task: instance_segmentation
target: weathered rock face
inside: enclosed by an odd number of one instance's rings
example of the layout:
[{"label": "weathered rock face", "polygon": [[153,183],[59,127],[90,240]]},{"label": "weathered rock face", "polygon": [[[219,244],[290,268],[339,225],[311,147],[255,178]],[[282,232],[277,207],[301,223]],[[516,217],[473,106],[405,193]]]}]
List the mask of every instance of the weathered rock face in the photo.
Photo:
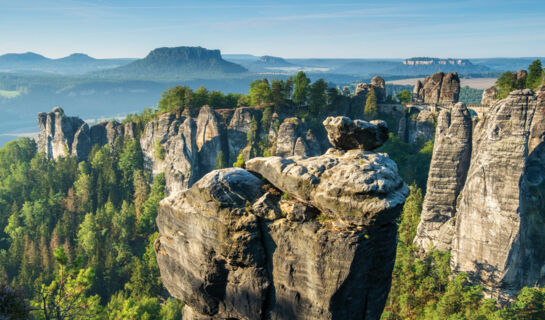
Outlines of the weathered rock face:
[{"label": "weathered rock face", "polygon": [[252,108],[246,107],[241,107],[236,109],[233,115],[227,128],[227,134],[229,154],[229,159],[228,163],[231,165],[235,162],[242,149],[247,145],[247,134],[250,129],[250,125],[252,118],[256,118],[256,110]]},{"label": "weathered rock face", "polygon": [[482,105],[490,105],[495,101],[498,94],[499,93],[495,85],[483,91],[481,102]]},{"label": "weathered rock face", "polygon": [[422,141],[428,141],[432,140],[435,134],[435,127],[436,121],[433,112],[426,110],[419,111],[413,108],[414,112],[410,112],[400,119],[398,130],[398,134],[402,139],[404,141],[408,143],[415,144]]},{"label": "weathered rock face", "polygon": [[[465,175],[464,170],[469,144],[462,145],[468,138],[467,117],[464,113],[455,123],[452,113],[450,126],[445,132],[443,120],[436,136],[440,141],[434,148],[432,168],[430,175],[424,210],[418,232],[417,242],[426,250],[431,244],[441,249],[451,249],[452,255],[451,266],[455,272],[467,272],[472,281],[483,286],[489,295],[501,301],[510,297],[524,286],[545,285],[545,251],[545,233],[541,232],[545,220],[545,145],[543,141],[545,133],[545,97],[533,94],[530,89],[513,91],[507,98],[493,103],[488,114],[476,124],[472,131],[471,161]],[[444,184],[437,181],[438,175],[444,180]],[[463,183],[462,191],[457,194]],[[455,156],[454,149],[458,150]]]},{"label": "weathered rock face", "polygon": [[376,120],[369,122],[361,120],[354,120],[354,121],[347,117],[340,116],[338,117],[328,117],[323,123],[328,133],[328,138],[331,144],[336,148],[348,150],[352,149],[373,150],[379,147],[388,140],[388,128],[386,122],[380,120]]},{"label": "weathered rock face", "polygon": [[225,159],[218,159],[218,157],[228,156],[223,154],[222,149],[222,139],[223,128],[222,128],[219,116],[208,106],[204,106],[200,110],[197,120],[197,131],[196,142],[199,158],[200,176],[201,176],[215,169],[218,164],[218,161],[222,161]]},{"label": "weathered rock face", "polygon": [[286,118],[280,126],[276,135],[276,150],[275,154],[278,156],[287,157],[296,155],[299,156],[316,156],[321,154],[320,145],[313,134],[305,128],[298,118],[292,117],[294,118]]},{"label": "weathered rock face", "polygon": [[148,123],[140,139],[140,144],[142,149],[144,160],[144,165],[147,170],[151,171],[153,176],[158,174],[164,172],[165,176],[166,188],[167,193],[174,193],[187,188],[195,182],[199,172],[198,152],[196,140],[197,128],[194,120],[190,118],[168,113],[162,115],[156,120]]},{"label": "weathered rock face", "polygon": [[460,80],[458,75],[456,72],[444,74],[443,72],[438,72],[431,76],[425,78],[423,82],[418,81],[413,90],[413,100],[417,103],[448,105],[454,104],[458,101],[460,90]]},{"label": "weathered rock face", "polygon": [[372,78],[371,82],[371,86],[374,88],[378,103],[385,102],[386,100],[386,87],[385,80],[379,76],[376,76]]},{"label": "weathered rock face", "polygon": [[381,103],[386,101],[386,89],[385,80],[379,76],[376,76],[371,79],[371,83],[360,83],[356,85],[355,93],[356,97],[360,95],[364,100],[368,93],[371,88],[373,89],[377,98],[377,103]]},{"label": "weathered rock face", "polygon": [[472,123],[470,114],[463,103],[458,103],[450,110],[442,110],[439,115],[437,128],[435,135],[434,149],[427,184],[427,191],[421,214],[421,221],[418,228],[415,243],[424,250],[435,248],[444,251],[450,248],[454,230],[454,217],[456,210],[456,202],[459,194],[464,185],[470,161],[471,153]]},{"label": "weathered rock face", "polygon": [[126,135],[128,139],[129,138],[134,139],[134,123],[128,123],[124,125],[121,124],[116,121],[110,121],[106,122],[102,122],[95,125],[90,128],[91,145],[98,145],[102,146],[107,144],[113,146],[117,139],[124,139]]},{"label": "weathered rock face", "polygon": [[60,107],[55,107],[52,112],[46,113],[42,112],[38,114],[38,122],[40,129],[37,145],[39,151],[44,152],[49,159],[56,159],[67,156],[75,156],[78,161],[86,160],[93,146],[97,144],[101,146],[107,144],[113,145],[116,138],[124,139],[124,137],[134,139],[134,123],[127,123],[124,125],[114,121],[100,123],[89,128],[88,124],[78,117],[68,117]]},{"label": "weathered rock face", "polygon": [[[50,113],[38,113],[38,123],[40,128],[40,132],[37,145],[38,150],[44,152],[49,159],[56,159],[70,155],[74,155],[80,160],[86,158],[91,148],[83,150],[83,144],[90,145],[88,141],[89,137],[89,128],[79,117],[67,117],[64,112],[60,107],[56,107]],[[78,146],[78,142],[82,142],[82,146]],[[74,139],[77,133],[77,139]],[[77,143],[74,145],[74,140]]]},{"label": "weathered rock face", "polygon": [[[184,319],[379,319],[388,294],[395,254],[396,221],[409,190],[398,175],[396,165],[385,155],[359,150],[330,150],[326,155],[310,158],[293,157],[289,158],[272,157],[252,159],[246,162],[249,171],[236,168],[217,170],[209,173],[187,190],[174,194],[162,201],[157,220],[160,232],[155,247],[162,280],[171,294],[185,302]],[[265,185],[259,172],[275,186]],[[279,189],[292,199],[281,199]]]}]

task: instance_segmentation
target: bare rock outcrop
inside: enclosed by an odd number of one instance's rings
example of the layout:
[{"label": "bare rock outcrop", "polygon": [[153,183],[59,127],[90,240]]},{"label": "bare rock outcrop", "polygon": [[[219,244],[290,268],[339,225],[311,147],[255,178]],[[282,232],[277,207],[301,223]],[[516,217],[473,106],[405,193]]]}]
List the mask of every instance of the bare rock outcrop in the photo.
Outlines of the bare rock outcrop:
[{"label": "bare rock outcrop", "polygon": [[113,146],[117,139],[122,139],[122,140],[126,137],[132,139],[135,137],[134,132],[134,123],[127,123],[124,125],[114,120],[110,121],[102,122],[92,126],[90,129],[91,145],[100,145],[98,146],[108,145]]},{"label": "bare rock outcrop", "polygon": [[56,107],[49,113],[42,112],[38,114],[38,124],[40,128],[37,144],[39,151],[45,153],[48,159],[57,159],[68,156],[75,156],[78,161],[82,161],[87,159],[92,148],[95,144],[101,146],[107,144],[112,146],[117,138],[123,139],[130,138],[134,139],[135,134],[134,131],[135,124],[130,122],[123,125],[116,121],[104,122],[88,127],[90,126],[78,117],[70,117],[66,116],[62,108]]},{"label": "bare rock outcrop", "polygon": [[248,143],[247,138],[247,134],[250,129],[251,120],[257,118],[257,112],[255,109],[248,107],[241,107],[236,109],[227,127],[227,137],[229,154],[228,157],[228,162],[231,166],[235,162],[242,149],[244,149]]},{"label": "bare rock outcrop", "polygon": [[490,105],[495,101],[498,94],[499,93],[497,88],[495,87],[497,86],[493,86],[483,91],[481,102],[482,105]]},{"label": "bare rock outcrop", "polygon": [[227,155],[223,154],[222,141],[223,128],[219,116],[209,106],[205,106],[200,109],[196,124],[197,126],[197,131],[196,142],[199,158],[200,177],[217,168],[218,161],[222,161],[225,159],[218,159],[218,157],[226,157]]},{"label": "bare rock outcrop", "polygon": [[464,185],[471,157],[472,125],[471,116],[463,103],[458,103],[450,110],[442,110],[439,114],[432,159],[427,182],[427,191],[421,214],[421,221],[418,227],[415,243],[425,251],[433,248],[444,251],[449,250],[454,232],[454,218],[456,210],[456,202],[459,194]]},{"label": "bare rock outcrop", "polygon": [[329,117],[324,120],[323,124],[327,130],[329,142],[336,148],[347,150],[354,149],[373,150],[384,144],[388,139],[388,127],[385,121],[380,120],[376,120],[369,122],[361,120],[352,120],[347,117],[340,116],[338,117]]},{"label": "bare rock outcrop", "polygon": [[408,143],[415,144],[424,141],[429,141],[433,139],[436,131],[435,124],[436,126],[436,120],[433,112],[429,110],[423,110],[419,111],[415,108],[411,108],[411,111],[406,114],[400,119],[398,127],[398,136],[400,136],[402,140]]},{"label": "bare rock outcrop", "polygon": [[381,103],[386,101],[386,87],[385,80],[379,76],[376,76],[372,78],[370,83],[360,83],[356,85],[355,94],[356,96],[360,96],[365,98],[370,89],[373,89],[377,98],[377,103]]},{"label": "bare rock outcrop", "polygon": [[316,156],[321,154],[320,145],[314,135],[309,131],[306,128],[298,118],[293,117],[284,119],[276,134],[276,150],[275,154],[278,156],[287,157],[296,155],[299,156]]},{"label": "bare rock outcrop", "polygon": [[71,155],[75,156],[79,160],[85,159],[90,151],[89,130],[88,126],[84,121],[77,117],[70,117],[66,116],[62,108],[56,107],[51,112],[47,113],[42,112],[38,114],[38,123],[40,130],[37,145],[39,151],[44,152],[49,159],[55,159]]},{"label": "bare rock outcrop", "polygon": [[[163,282],[171,294],[186,303],[183,315],[185,320],[211,319],[379,319],[388,294],[395,255],[397,220],[409,190],[399,176],[396,165],[387,155],[358,150],[331,149],[325,155],[308,158],[297,157],[285,158],[278,157],[256,158],[247,161],[247,171],[239,168],[223,169],[210,172],[188,189],[171,195],[161,202],[157,223],[160,231],[155,248]],[[289,196],[279,197],[283,192]]]},{"label": "bare rock outcrop", "polygon": [[[545,220],[545,142],[545,96],[524,89],[514,91],[506,98],[495,102],[490,106],[490,110],[472,129],[471,159],[468,167],[466,160],[470,144],[463,146],[463,142],[468,140],[467,115],[458,116],[457,127],[452,114],[450,127],[444,132],[443,119],[437,133],[429,182],[422,218],[418,231],[417,243],[425,250],[432,245],[440,249],[450,249],[452,254],[451,265],[454,272],[467,272],[470,280],[484,287],[488,295],[501,301],[508,300],[524,286],[545,285],[545,234],[542,230]],[[439,183],[437,179],[440,174],[444,182]],[[465,175],[463,167],[468,168]]]},{"label": "bare rock outcrop", "polygon": [[418,81],[413,90],[413,98],[414,102],[427,104],[450,105],[454,104],[458,102],[460,90],[460,80],[458,75],[456,72],[448,73],[438,72],[431,76],[427,77],[422,81]]},{"label": "bare rock outcrop", "polygon": [[142,149],[144,160],[144,166],[147,170],[151,171],[153,176],[165,172],[166,189],[167,193],[175,193],[189,187],[196,181],[199,171],[198,152],[196,140],[197,126],[192,118],[167,113],[162,115],[158,119],[148,123],[140,139],[140,144]]}]

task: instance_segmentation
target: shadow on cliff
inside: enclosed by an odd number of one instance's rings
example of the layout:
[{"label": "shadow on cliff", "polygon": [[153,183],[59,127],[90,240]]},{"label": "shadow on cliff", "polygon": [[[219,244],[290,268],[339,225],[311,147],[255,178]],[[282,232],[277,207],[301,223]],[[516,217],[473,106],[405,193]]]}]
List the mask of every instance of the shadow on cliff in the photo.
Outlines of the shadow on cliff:
[{"label": "shadow on cliff", "polygon": [[508,262],[509,268],[503,280],[502,287],[509,290],[514,294],[524,286],[541,286],[545,285],[545,273],[543,269],[545,262],[545,234],[542,229],[545,223],[545,142],[542,142],[528,155],[523,172],[519,181],[519,207],[518,211],[520,218],[519,233],[515,241],[509,254]]}]

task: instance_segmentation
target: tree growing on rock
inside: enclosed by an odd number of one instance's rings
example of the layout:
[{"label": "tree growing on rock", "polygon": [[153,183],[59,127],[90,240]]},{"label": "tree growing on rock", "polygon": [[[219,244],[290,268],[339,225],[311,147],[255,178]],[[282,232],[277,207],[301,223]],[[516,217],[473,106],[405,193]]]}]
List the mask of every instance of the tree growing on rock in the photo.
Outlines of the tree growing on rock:
[{"label": "tree growing on rock", "polygon": [[377,99],[375,92],[373,88],[370,88],[368,92],[367,98],[366,100],[364,112],[364,116],[366,120],[372,120],[378,118]]}]

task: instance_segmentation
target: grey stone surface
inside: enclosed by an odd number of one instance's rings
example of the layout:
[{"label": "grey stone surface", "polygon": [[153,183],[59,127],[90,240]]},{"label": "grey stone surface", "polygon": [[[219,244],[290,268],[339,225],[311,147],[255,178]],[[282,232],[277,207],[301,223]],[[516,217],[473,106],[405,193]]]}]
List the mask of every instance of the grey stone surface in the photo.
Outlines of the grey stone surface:
[{"label": "grey stone surface", "polygon": [[370,122],[359,120],[352,120],[347,117],[340,116],[338,117],[329,117],[324,120],[323,124],[327,131],[329,142],[336,148],[344,150],[356,149],[369,150],[373,150],[379,147],[387,141],[388,137],[388,128],[386,122],[379,120],[374,120]]},{"label": "grey stone surface", "polygon": [[[247,163],[253,172],[272,173],[265,176],[273,186],[265,185],[260,176],[238,168],[216,170],[206,175],[189,189],[171,195],[161,202],[157,223],[160,231],[155,248],[163,282],[173,296],[185,302],[184,320],[227,319],[379,319],[388,295],[395,255],[397,226],[396,222],[409,189],[399,177],[395,164],[385,155],[355,150],[345,152],[332,149],[328,154],[304,160],[300,157],[285,158],[275,157],[250,159]],[[317,201],[315,195],[328,197],[331,203],[327,204]],[[288,194],[290,199],[284,199],[277,188]],[[348,202],[355,207],[347,214]],[[304,187],[317,182],[315,189]],[[356,226],[344,220],[358,222]]]},{"label": "grey stone surface", "polygon": [[[194,120],[190,118],[173,114],[167,113],[162,115],[156,120],[149,122],[141,136],[140,143],[144,159],[144,167],[151,172],[153,176],[158,174],[164,172],[166,183],[166,190],[168,194],[177,192],[187,188],[195,182],[199,173],[198,152],[196,141],[197,128]],[[161,159],[157,151],[158,148],[163,150],[163,159]]]},{"label": "grey stone surface", "polygon": [[[487,295],[502,302],[510,299],[524,286],[545,286],[545,234],[542,230],[545,220],[544,210],[545,204],[545,97],[538,91],[537,95],[527,88],[511,92],[507,98],[494,102],[490,107],[490,111],[469,130],[468,116],[458,108],[452,111],[448,128],[447,113],[443,113],[440,117],[424,208],[416,242],[425,250],[432,246],[445,250],[450,249],[452,254],[451,265],[454,272],[466,272],[472,282],[483,286]],[[470,151],[471,155],[469,166],[466,161]],[[468,143],[470,131],[472,143]]]},{"label": "grey stone surface", "polygon": [[415,243],[425,251],[435,248],[442,251],[449,250],[454,232],[454,221],[449,221],[455,216],[457,200],[460,192],[464,185],[471,157],[472,126],[471,116],[463,103],[458,103],[450,110],[442,110],[439,115],[437,129],[435,133],[435,140],[433,154],[428,177],[426,192],[421,215],[421,221],[418,227]]},{"label": "grey stone surface", "polygon": [[417,103],[447,105],[451,105],[458,102],[460,90],[460,80],[458,74],[455,72],[446,74],[442,72],[438,72],[431,76],[425,78],[424,81],[418,81],[413,90],[413,100]]}]

